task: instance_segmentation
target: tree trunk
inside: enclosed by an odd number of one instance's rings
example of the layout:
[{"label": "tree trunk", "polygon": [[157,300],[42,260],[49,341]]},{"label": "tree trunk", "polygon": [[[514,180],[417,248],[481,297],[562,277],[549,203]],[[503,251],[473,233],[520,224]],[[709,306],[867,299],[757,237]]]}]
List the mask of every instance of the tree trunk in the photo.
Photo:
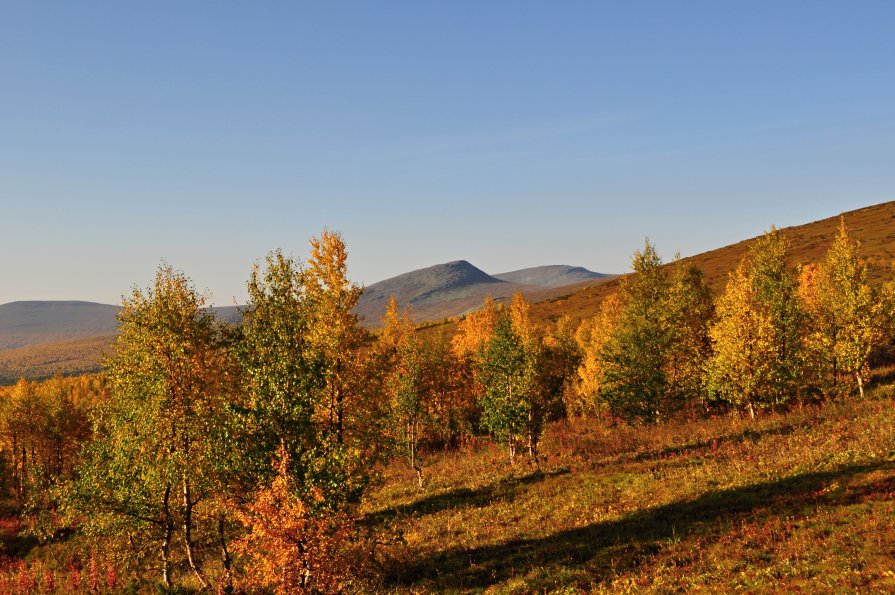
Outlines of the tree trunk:
[{"label": "tree trunk", "polygon": [[21,469],[19,479],[20,480],[19,495],[20,499],[25,499],[25,493],[27,477],[27,448],[23,441],[21,449]]},{"label": "tree trunk", "polygon": [[854,373],[858,384],[860,398],[863,400],[865,395],[864,390],[864,383],[862,375],[859,371]]},{"label": "tree trunk", "polygon": [[223,593],[233,593],[232,572],[232,559],[227,546],[224,530],[225,522],[224,516],[222,513],[218,519],[218,537],[221,550],[221,559],[224,570],[224,574],[221,578],[220,589]]},{"label": "tree trunk", "polygon": [[190,568],[192,569],[203,590],[208,588],[209,584],[202,572],[200,563],[196,560],[192,538],[192,514],[194,503],[191,498],[191,493],[189,481],[184,477],[182,481],[183,513],[183,523],[182,523],[184,543]]},{"label": "tree trunk", "polygon": [[754,421],[755,419],[755,412],[754,407],[752,402],[750,401],[748,404],[748,408],[750,416],[750,419]]},{"label": "tree trunk", "polygon": [[171,574],[170,547],[173,535],[173,522],[171,518],[169,504],[171,488],[169,484],[165,489],[162,508],[163,512],[163,520],[164,536],[161,545],[162,577],[163,583],[167,589],[171,589],[173,585]]}]

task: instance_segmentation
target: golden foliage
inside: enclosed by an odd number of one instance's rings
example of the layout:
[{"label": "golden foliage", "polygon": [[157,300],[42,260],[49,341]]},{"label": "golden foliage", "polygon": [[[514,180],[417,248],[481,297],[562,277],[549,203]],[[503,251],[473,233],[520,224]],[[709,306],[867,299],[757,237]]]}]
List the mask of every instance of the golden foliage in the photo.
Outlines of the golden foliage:
[{"label": "golden foliage", "polygon": [[570,414],[586,414],[600,408],[598,399],[603,373],[603,348],[617,326],[622,310],[619,294],[615,293],[607,296],[603,301],[597,314],[592,318],[582,321],[575,335],[581,356],[575,388],[569,396],[574,399],[566,404]]},{"label": "golden foliage", "polygon": [[455,354],[461,358],[471,357],[494,336],[498,315],[497,308],[493,299],[490,295],[485,298],[482,308],[468,314],[459,324],[459,330],[452,340],[452,347]]},{"label": "golden foliage", "polygon": [[[354,527],[350,517],[345,512],[329,511],[322,513],[312,513],[313,502],[308,502],[297,494],[295,482],[289,472],[290,459],[285,448],[280,448],[275,466],[277,473],[271,485],[258,491],[252,502],[235,514],[248,532],[234,543],[234,552],[245,557],[245,572],[236,582],[236,587],[243,591],[269,590],[279,594],[308,593],[340,593],[356,575],[364,558],[352,549]],[[308,498],[316,497],[313,491]]]}]

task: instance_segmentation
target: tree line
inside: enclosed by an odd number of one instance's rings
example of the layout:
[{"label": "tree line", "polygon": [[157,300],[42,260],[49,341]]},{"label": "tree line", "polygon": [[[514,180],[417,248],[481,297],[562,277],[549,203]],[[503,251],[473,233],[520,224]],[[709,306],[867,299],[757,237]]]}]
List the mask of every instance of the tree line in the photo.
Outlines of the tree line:
[{"label": "tree line", "polygon": [[530,465],[540,465],[538,443],[546,423],[567,415],[603,416],[612,422],[654,423],[684,411],[697,415],[736,407],[754,417],[761,409],[864,392],[873,353],[892,341],[893,283],[871,286],[857,246],[842,223],[825,260],[814,266],[790,267],[787,238],[773,229],[755,242],[716,300],[698,270],[679,261],[665,265],[649,241],[632,258],[634,274],[625,278],[619,292],[604,299],[596,316],[577,325],[567,316],[545,326],[536,324],[521,293],[506,307],[491,300],[459,321],[452,337],[442,330],[419,331],[392,298],[377,333],[363,331],[353,310],[363,290],[347,278],[347,251],[340,234],[325,232],[313,240],[307,263],[273,251],[250,275],[244,320],[236,327],[219,324],[185,274],[163,265],[152,284],[125,297],[119,317],[120,334],[102,376],[19,384],[0,392],[0,460],[6,489],[28,515],[33,530],[48,540],[71,528],[95,543],[128,576],[152,577],[169,590],[181,583],[222,591],[303,592],[358,588],[366,565],[375,563],[375,539],[357,517],[357,506],[382,464],[401,456],[422,488],[426,457],[484,435],[504,445],[511,465],[523,454]]}]

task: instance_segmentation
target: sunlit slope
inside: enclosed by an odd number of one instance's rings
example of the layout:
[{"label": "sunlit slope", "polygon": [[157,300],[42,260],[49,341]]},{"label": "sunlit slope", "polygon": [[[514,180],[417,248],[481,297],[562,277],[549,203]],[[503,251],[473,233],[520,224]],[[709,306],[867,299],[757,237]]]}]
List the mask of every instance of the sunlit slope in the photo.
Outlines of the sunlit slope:
[{"label": "sunlit slope", "polygon": [[[850,234],[861,243],[861,254],[868,262],[872,279],[887,279],[893,276],[892,264],[895,260],[895,201],[843,213]],[[534,305],[533,314],[541,321],[553,320],[565,314],[577,319],[593,316],[603,298],[610,293],[617,290],[622,276],[586,286],[567,287],[542,296],[544,300]],[[802,225],[781,229],[792,244],[791,261],[794,265],[816,262],[823,258],[831,243],[839,223],[839,214],[825,219]],[[691,263],[704,271],[708,283],[715,292],[721,292],[726,284],[728,273],[734,269],[746,253],[754,238],[683,259],[684,263]]]}]

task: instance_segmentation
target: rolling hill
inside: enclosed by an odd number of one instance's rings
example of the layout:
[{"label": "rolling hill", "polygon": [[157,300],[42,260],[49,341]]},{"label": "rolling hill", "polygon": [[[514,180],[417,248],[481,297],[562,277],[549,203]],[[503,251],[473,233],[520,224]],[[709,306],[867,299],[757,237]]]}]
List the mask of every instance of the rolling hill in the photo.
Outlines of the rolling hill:
[{"label": "rolling hill", "polygon": [[[895,259],[895,200],[851,211],[842,213],[850,234],[859,241],[861,254],[868,264],[871,280],[893,279]],[[618,290],[624,275],[587,281],[574,285],[532,293],[526,296],[533,302],[532,317],[542,323],[554,321],[565,314],[578,321],[593,316],[606,296]],[[793,266],[817,262],[824,257],[838,228],[840,214],[806,224],[780,229],[791,242],[790,262]],[[682,259],[681,263],[694,265],[704,272],[706,280],[713,292],[720,293],[725,287],[728,275],[745,255],[755,238],[749,239]],[[455,331],[456,321],[446,320],[428,325],[429,329],[443,329],[449,335]],[[668,253],[674,248],[658,246],[659,253]]]},{"label": "rolling hill", "polygon": [[540,266],[491,276],[463,259],[416,270],[373,284],[366,288],[356,310],[361,317],[365,326],[374,327],[378,325],[390,297],[394,295],[400,307],[410,306],[414,321],[421,322],[455,316],[479,305],[487,294],[499,301],[520,290],[530,298],[542,290],[568,286],[586,281],[608,278],[610,275],[595,273],[584,268],[561,265]]},{"label": "rolling hill", "polygon": [[0,305],[0,349],[12,349],[45,343],[67,341],[115,334],[117,325],[116,316],[118,310],[117,306],[80,301],[18,301]]},{"label": "rolling hill", "polygon": [[[99,371],[103,353],[108,352],[117,335],[117,306],[81,301],[20,301],[0,305],[0,384],[9,384],[23,377],[36,380],[47,378],[55,374],[76,375]],[[229,324],[237,322],[242,316],[238,306],[225,306],[210,309],[218,319]]]},{"label": "rolling hill", "polygon": [[[533,304],[532,316],[544,324],[566,314],[577,320],[593,316],[604,297],[617,290],[623,277],[602,275],[578,268],[555,265],[491,275],[465,261],[455,261],[408,273],[368,286],[357,309],[369,327],[377,325],[390,295],[394,294],[402,305],[411,305],[417,321],[431,321],[427,328],[442,328],[450,335],[456,323],[445,319],[479,306],[485,295],[490,294],[500,301],[521,289]],[[14,302],[0,306],[0,382],[21,376],[33,378],[47,377],[57,371],[68,374],[95,371],[99,365],[101,351],[110,343],[116,332],[115,317],[118,307],[86,302]],[[871,277],[877,280],[892,278],[895,259],[895,205],[895,201],[843,213],[850,232],[861,244],[861,253],[869,265]],[[792,245],[791,261],[794,265],[816,262],[824,256],[835,234],[839,215],[806,224],[782,229]],[[695,265],[705,273],[707,282],[716,293],[723,290],[729,272],[735,268],[750,246],[754,238],[683,259],[683,263]],[[236,322],[240,315],[238,307],[214,308],[217,316],[226,322]],[[674,248],[659,246],[660,253]]]},{"label": "rolling hill", "polygon": [[613,276],[608,274],[592,272],[582,267],[576,267],[565,265],[548,265],[528,268],[510,272],[497,274],[493,276],[500,280],[527,286],[534,286],[546,288],[558,288],[599,279],[602,279]]}]

